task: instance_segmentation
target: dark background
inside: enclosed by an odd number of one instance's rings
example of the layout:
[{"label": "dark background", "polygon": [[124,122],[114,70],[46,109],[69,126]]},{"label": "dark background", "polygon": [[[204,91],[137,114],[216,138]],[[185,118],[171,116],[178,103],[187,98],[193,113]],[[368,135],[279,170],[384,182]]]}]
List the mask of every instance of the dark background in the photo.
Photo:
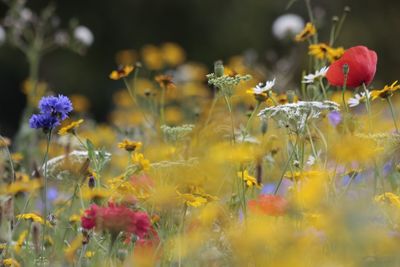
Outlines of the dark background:
[{"label": "dark background", "polygon": [[[110,96],[123,85],[108,79],[109,72],[115,68],[115,53],[122,49],[139,49],[146,44],[158,44],[168,41],[176,42],[186,50],[188,60],[202,62],[210,66],[215,59],[224,59],[252,48],[258,52],[261,63],[267,51],[274,50],[280,55],[285,55],[294,43],[282,43],[274,38],[271,31],[272,23],[278,16],[288,12],[298,14],[308,21],[304,1],[298,0],[289,10],[285,10],[288,0],[115,0],[111,1],[87,0],[60,0],[55,2],[57,6],[57,13],[65,25],[73,17],[78,18],[81,24],[91,29],[95,38],[94,43],[83,57],[67,50],[58,50],[45,57],[40,69],[40,79],[48,82],[52,90],[66,94],[78,93],[86,95],[91,101],[91,112],[98,121],[105,120],[111,105]],[[341,37],[338,43],[346,48],[359,44],[363,44],[377,51],[379,58],[376,80],[388,83],[399,78],[400,56],[400,0],[311,0],[312,4],[326,25],[320,34],[327,39],[329,34],[331,16],[336,15],[340,16],[345,5],[350,6],[352,10],[348,17]],[[0,49],[0,131],[9,136],[16,132],[22,110],[25,104],[25,98],[21,91],[21,83],[28,75],[28,65],[23,55],[16,49],[4,44]],[[36,11],[48,4],[48,1],[28,1],[28,6]],[[2,18],[6,12],[6,8],[2,3],[0,9]],[[303,51],[306,59],[307,46],[301,43]]]}]

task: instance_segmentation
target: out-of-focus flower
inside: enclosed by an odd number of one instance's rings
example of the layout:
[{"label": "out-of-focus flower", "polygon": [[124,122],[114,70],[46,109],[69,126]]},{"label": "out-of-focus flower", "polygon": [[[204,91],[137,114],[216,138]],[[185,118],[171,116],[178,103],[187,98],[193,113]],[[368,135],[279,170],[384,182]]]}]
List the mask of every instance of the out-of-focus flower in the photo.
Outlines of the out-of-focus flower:
[{"label": "out-of-focus flower", "polygon": [[371,92],[369,91],[366,92],[368,93],[363,92],[355,94],[354,97],[348,99],[347,104],[348,102],[349,107],[353,107],[357,106],[362,102],[366,101],[367,98],[371,98]]},{"label": "out-of-focus flower", "polygon": [[134,69],[135,68],[131,65],[126,65],[128,66],[123,66],[119,68],[116,70],[114,70],[110,73],[109,78],[113,80],[118,80],[122,78],[127,77]]},{"label": "out-of-focus flower", "polygon": [[33,222],[37,222],[41,224],[45,223],[44,222],[43,218],[37,214],[33,213],[23,213],[25,214],[20,214],[16,216],[16,219],[20,220],[18,219],[31,220]]},{"label": "out-of-focus flower", "polygon": [[161,48],[162,56],[165,62],[170,65],[172,66],[176,66],[184,62],[185,58],[186,58],[185,51],[178,45],[174,43],[166,43],[161,46]]},{"label": "out-of-focus flower", "polygon": [[400,208],[400,197],[397,195],[391,192],[386,192],[382,194],[375,196],[374,200],[377,202],[385,204],[385,203],[393,206],[397,208]]},{"label": "out-of-focus flower", "polygon": [[377,55],[375,51],[371,50],[364,46],[355,46],[347,50],[340,59],[336,61],[330,66],[326,76],[330,84],[336,86],[343,86],[345,78],[343,67],[346,65],[348,66],[348,70],[347,81],[346,85],[353,88],[357,87],[363,84],[368,85],[371,83],[375,75],[377,62]]},{"label": "out-of-focus flower", "polygon": [[334,48],[333,48],[328,45],[324,43],[321,43],[317,44],[311,44],[309,47],[309,55],[311,55],[317,58],[323,60],[323,59],[327,59],[330,61],[328,62],[333,62],[337,60],[344,54],[344,50],[342,47]]},{"label": "out-of-focus flower", "polygon": [[20,251],[23,245],[28,234],[28,230],[25,230],[21,232],[14,246],[14,251],[18,254]]},{"label": "out-of-focus flower", "polygon": [[328,114],[328,119],[331,124],[332,125],[336,127],[342,120],[342,116],[340,112],[338,111],[333,111],[329,113]]},{"label": "out-of-focus flower", "polygon": [[387,99],[387,98],[392,96],[394,92],[400,89],[400,85],[399,85],[397,80],[390,85],[385,85],[383,89],[380,90],[376,89],[370,92],[370,93],[372,100],[374,100],[379,97],[383,99]]},{"label": "out-of-focus flower", "polygon": [[141,238],[149,231],[150,227],[150,220],[148,216],[145,212],[134,211],[125,206],[109,203],[108,207],[101,207],[94,204],[89,207],[84,213],[81,220],[83,228],[88,230],[93,229],[100,231],[102,230],[106,230],[112,233],[117,234],[120,232],[132,233],[136,235]]},{"label": "out-of-focus flower", "polygon": [[112,194],[107,189],[101,188],[100,187],[92,188],[85,187],[82,191],[82,198],[86,200],[99,200],[107,198]]},{"label": "out-of-focus flower", "polygon": [[20,173],[16,173],[16,177],[17,177],[16,181],[10,184],[6,187],[5,193],[8,194],[13,195],[17,195],[18,193],[22,193],[33,192],[40,188],[41,188],[42,184],[40,180],[38,179],[29,179],[29,176],[25,174]]},{"label": "out-of-focus flower", "polygon": [[148,170],[150,167],[150,161],[146,159],[142,153],[134,153],[132,156],[132,163],[137,165],[140,171],[141,170],[145,171]]},{"label": "out-of-focus flower", "polygon": [[302,30],[304,26],[304,22],[302,18],[299,16],[295,14],[286,14],[278,17],[274,22],[272,26],[272,31],[274,35],[277,39],[283,39],[287,37],[291,37],[297,34]]},{"label": "out-of-focus flower", "polygon": [[256,187],[261,188],[262,185],[260,185],[255,177],[250,175],[247,170],[242,171],[244,172],[239,172],[237,173],[238,177],[244,181],[247,187],[251,187],[255,186]]},{"label": "out-of-focus flower", "polygon": [[93,44],[94,38],[93,34],[90,30],[90,29],[85,26],[81,26],[83,25],[76,27],[74,30],[74,38],[86,46],[89,46]]},{"label": "out-of-focus flower", "polygon": [[116,62],[117,64],[122,66],[133,65],[137,60],[138,56],[136,51],[129,49],[125,50],[122,50],[118,52],[117,53],[115,59],[116,57]]},{"label": "out-of-focus flower", "polygon": [[70,99],[74,108],[74,111],[79,113],[80,112],[85,112],[89,109],[90,105],[90,104],[89,100],[85,96],[77,94],[73,94],[75,95],[70,95]]},{"label": "out-of-focus flower", "polygon": [[69,134],[67,133],[74,134],[76,129],[77,128],[85,121],[82,119],[81,119],[77,121],[73,121],[67,125],[61,128],[58,132],[59,135],[64,135]]},{"label": "out-of-focus flower", "polygon": [[151,45],[147,45],[142,48],[142,49],[141,53],[144,64],[151,70],[157,70],[162,68],[164,64],[163,57],[163,55],[161,51],[157,46]]},{"label": "out-of-focus flower", "polygon": [[248,205],[251,211],[258,213],[260,213],[271,216],[281,216],[285,214],[288,208],[288,201],[284,198],[282,196],[276,195],[260,195],[257,199],[248,201]]},{"label": "out-of-focus flower", "polygon": [[19,267],[21,266],[15,259],[11,258],[7,258],[2,260],[2,264],[7,267]]},{"label": "out-of-focus flower", "polygon": [[308,84],[312,83],[317,79],[324,77],[325,77],[326,74],[328,70],[328,67],[324,66],[326,67],[322,67],[319,71],[318,69],[314,74],[311,73],[303,77],[303,79],[302,83]]},{"label": "out-of-focus flower", "polygon": [[123,142],[118,143],[118,147],[122,149],[124,149],[129,152],[132,152],[141,148],[142,147],[142,143],[140,142],[133,141],[125,139],[125,140],[121,141]]},{"label": "out-of-focus flower", "polygon": [[160,87],[164,89],[171,90],[176,88],[175,84],[174,84],[172,76],[168,75],[159,75],[155,77],[155,81],[159,84]]},{"label": "out-of-focus flower", "polygon": [[11,140],[9,138],[3,137],[1,138],[0,139],[0,148],[5,148],[11,145]]},{"label": "out-of-focus flower", "polygon": [[6,40],[6,33],[3,27],[1,25],[0,28],[0,45],[2,45]]},{"label": "out-of-focus flower", "polygon": [[182,199],[187,206],[195,207],[199,207],[207,203],[208,202],[206,198],[204,197],[188,193],[181,193],[178,191],[176,191],[180,199]]},{"label": "out-of-focus flower", "polygon": [[296,42],[300,42],[304,41],[313,36],[316,34],[316,29],[314,25],[310,22],[308,22],[305,27],[300,33],[295,36],[295,40]]},{"label": "out-of-focus flower", "polygon": [[70,244],[68,248],[64,249],[64,254],[66,259],[71,263],[74,261],[76,251],[82,246],[84,239],[83,235],[81,234],[78,235],[78,236],[74,238],[74,239]]}]

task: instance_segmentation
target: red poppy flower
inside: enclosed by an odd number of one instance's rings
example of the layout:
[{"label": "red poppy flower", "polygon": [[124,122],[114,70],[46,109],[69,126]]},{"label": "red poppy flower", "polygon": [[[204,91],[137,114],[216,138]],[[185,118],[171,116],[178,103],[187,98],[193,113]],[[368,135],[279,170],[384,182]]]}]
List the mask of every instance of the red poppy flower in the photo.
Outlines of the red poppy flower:
[{"label": "red poppy flower", "polygon": [[268,215],[273,216],[281,216],[285,214],[287,210],[288,206],[288,201],[282,197],[277,195],[261,195],[255,200],[250,200],[248,203],[250,210]]},{"label": "red poppy flower", "polygon": [[135,234],[140,237],[142,237],[146,235],[150,228],[151,223],[147,213],[143,212],[134,211],[125,206],[121,205],[117,205],[113,203],[109,203],[108,207],[101,207],[94,204],[89,207],[84,213],[81,219],[81,223],[83,228],[88,230],[94,228],[97,230],[107,230],[114,233],[118,233],[122,231]]},{"label": "red poppy flower", "polygon": [[349,69],[346,86],[354,88],[361,85],[364,83],[367,85],[371,83],[374,77],[376,71],[377,59],[377,55],[375,51],[371,50],[364,46],[356,46],[346,50],[342,57],[331,65],[326,75],[326,77],[331,85],[338,86],[343,86],[344,82],[344,78],[343,67],[346,63],[348,65]]}]

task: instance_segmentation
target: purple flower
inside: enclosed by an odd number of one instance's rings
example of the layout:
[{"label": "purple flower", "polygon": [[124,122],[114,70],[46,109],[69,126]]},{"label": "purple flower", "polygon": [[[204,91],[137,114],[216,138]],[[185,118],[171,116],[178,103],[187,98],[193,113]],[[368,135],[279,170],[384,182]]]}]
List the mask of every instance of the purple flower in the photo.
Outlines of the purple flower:
[{"label": "purple flower", "polygon": [[36,129],[42,129],[46,132],[48,132],[57,126],[59,126],[61,122],[67,118],[69,113],[73,110],[72,104],[68,97],[61,95],[56,96],[58,97],[52,96],[44,97],[40,100],[39,104],[40,114],[35,114],[30,118],[29,123],[30,127]]},{"label": "purple flower", "polygon": [[338,111],[333,111],[328,114],[328,119],[331,124],[336,127],[342,120],[342,117],[340,112]]},{"label": "purple flower", "polygon": [[29,124],[31,128],[38,129],[42,129],[46,132],[47,132],[51,129],[55,128],[56,126],[60,125],[60,122],[58,118],[50,115],[48,114],[35,114],[33,115],[32,115],[29,121]]},{"label": "purple flower", "polygon": [[68,116],[68,112],[69,114],[73,109],[72,104],[68,97],[61,95],[57,96],[59,97],[52,96],[44,97],[40,100],[39,104],[39,108],[42,114],[50,114],[59,118],[64,121]]}]

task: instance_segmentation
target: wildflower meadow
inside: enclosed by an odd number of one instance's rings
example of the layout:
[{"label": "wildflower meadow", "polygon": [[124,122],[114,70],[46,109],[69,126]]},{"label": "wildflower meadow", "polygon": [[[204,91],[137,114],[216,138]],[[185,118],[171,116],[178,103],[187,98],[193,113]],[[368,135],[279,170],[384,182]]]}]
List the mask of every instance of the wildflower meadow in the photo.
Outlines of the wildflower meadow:
[{"label": "wildflower meadow", "polygon": [[57,11],[52,4],[36,13],[22,0],[9,0],[0,28],[0,41],[18,50],[29,64],[29,74],[21,82],[26,103],[16,135],[8,136],[0,132],[0,266],[172,266],[176,267],[191,266],[351,267],[400,266],[400,113],[399,84],[397,80],[383,81],[384,86],[375,86],[381,51],[358,42],[345,48],[340,41],[352,10],[345,6],[328,23],[320,23],[310,0],[289,1],[287,9],[295,2],[309,15],[305,20],[289,12],[277,18],[270,28],[276,38],[284,40],[286,45],[305,49],[299,60],[300,72],[263,65],[247,55],[235,55],[222,61],[216,57],[213,65],[188,59],[183,45],[169,41],[116,52],[116,61],[103,76],[119,88],[109,100],[111,108],[105,121],[96,121],[89,110],[92,100],[83,94],[68,94],[46,82],[39,71],[48,53],[62,48],[83,56],[97,40],[90,28],[75,20],[65,24],[55,23]]}]

